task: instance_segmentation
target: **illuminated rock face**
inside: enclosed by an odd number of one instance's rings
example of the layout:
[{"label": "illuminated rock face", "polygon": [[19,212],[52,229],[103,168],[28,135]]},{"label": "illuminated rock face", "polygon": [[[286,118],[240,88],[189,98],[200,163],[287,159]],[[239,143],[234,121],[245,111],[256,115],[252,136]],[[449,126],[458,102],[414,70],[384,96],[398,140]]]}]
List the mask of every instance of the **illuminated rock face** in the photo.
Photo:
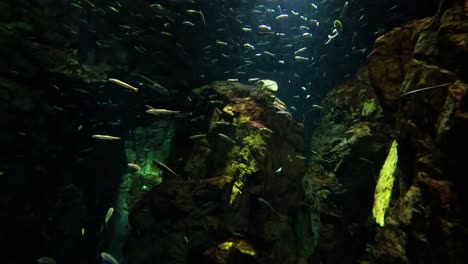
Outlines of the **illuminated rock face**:
[{"label": "illuminated rock face", "polygon": [[[132,227],[125,248],[125,257],[136,264],[153,262],[170,263],[217,263],[277,263],[278,258],[288,263],[303,263],[311,255],[315,237],[311,232],[311,211],[304,197],[301,186],[305,163],[302,158],[304,154],[303,127],[292,120],[290,116],[276,113],[286,109],[268,90],[233,82],[216,82],[194,90],[193,103],[197,105],[196,116],[205,116],[191,125],[174,126],[174,137],[165,163],[178,175],[162,173],[162,182],[144,194],[130,209],[129,223]],[[131,151],[127,155],[134,158],[144,167],[150,157],[140,158]],[[207,134],[199,139],[189,139],[195,134]],[[211,101],[223,101],[222,105],[213,105]]]},{"label": "illuminated rock face", "polygon": [[[468,181],[466,175],[468,120],[468,91],[466,58],[467,31],[465,12],[460,5],[444,11],[440,23],[432,24],[431,19],[421,19],[395,29],[379,38],[365,65],[352,80],[335,87],[322,102],[321,119],[313,131],[311,148],[316,154],[304,179],[305,198],[315,202],[317,210],[320,214],[320,239],[312,259],[328,263],[351,263],[359,261],[370,263],[464,263],[466,259],[466,240],[468,236],[466,222],[467,195]],[[398,152],[395,146],[392,142],[398,142]]]}]

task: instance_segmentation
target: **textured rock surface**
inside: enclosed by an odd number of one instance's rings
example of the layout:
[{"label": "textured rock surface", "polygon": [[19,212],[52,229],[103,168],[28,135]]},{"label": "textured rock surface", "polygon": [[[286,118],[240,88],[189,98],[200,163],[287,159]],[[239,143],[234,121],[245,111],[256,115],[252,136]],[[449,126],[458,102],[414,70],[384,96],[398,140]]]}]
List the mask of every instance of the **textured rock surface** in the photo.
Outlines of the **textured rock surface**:
[{"label": "textured rock surface", "polygon": [[[193,122],[191,129],[178,130],[172,156],[181,157],[182,161],[170,162],[169,166],[178,172],[178,177],[164,173],[162,183],[153,189],[135,206],[130,215],[132,230],[126,248],[126,257],[134,263],[147,263],[155,260],[164,263],[269,263],[296,263],[306,260],[311,251],[301,242],[306,240],[311,227],[301,185],[301,179],[304,172],[304,162],[300,155],[304,152],[303,128],[291,120],[289,114],[277,114],[283,104],[267,91],[235,83],[218,82],[195,90],[197,109],[208,116]],[[188,139],[192,135],[202,133],[207,135],[198,139]],[[223,105],[207,103],[209,100],[224,101]],[[219,133],[230,137],[234,142],[224,139]],[[282,172],[274,173],[280,167]]]},{"label": "textured rock surface", "polygon": [[[312,158],[304,183],[307,198],[314,202],[320,214],[320,238],[312,260],[324,263],[354,263],[360,261],[364,263],[464,263],[468,255],[465,249],[468,241],[466,190],[468,183],[466,176],[468,122],[467,107],[468,99],[466,79],[468,72],[466,68],[468,35],[466,13],[460,1],[454,1],[454,7],[444,11],[436,28],[431,26],[431,19],[418,20],[396,29],[379,38],[376,42],[374,51],[369,55],[367,66],[360,70],[354,80],[343,84],[331,91],[323,102],[321,121],[313,134],[312,148],[316,153]],[[373,198],[376,180],[393,137],[397,140],[399,160],[393,186],[391,201],[382,227],[377,226],[372,216]]]}]

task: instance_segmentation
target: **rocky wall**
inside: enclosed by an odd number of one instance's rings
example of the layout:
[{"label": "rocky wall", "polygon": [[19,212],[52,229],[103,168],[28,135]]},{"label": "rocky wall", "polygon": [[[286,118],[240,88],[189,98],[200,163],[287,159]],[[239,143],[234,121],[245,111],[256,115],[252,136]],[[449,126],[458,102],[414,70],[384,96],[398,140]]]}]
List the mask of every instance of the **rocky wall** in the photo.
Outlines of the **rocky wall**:
[{"label": "rocky wall", "polygon": [[[466,5],[463,1],[453,1],[451,8],[441,10],[440,22],[437,17],[413,21],[378,38],[365,66],[358,73],[355,78],[333,89],[322,102],[321,119],[313,134],[311,148],[314,154],[309,165],[304,184],[308,200],[313,201],[320,214],[320,237],[311,263],[408,263],[465,263],[468,238],[466,218],[466,174],[468,122],[466,113],[468,100],[466,79],[468,75],[467,64],[468,23]],[[382,190],[376,191],[376,184],[393,140],[397,141],[396,169],[384,187],[391,198],[388,204],[378,202]],[[378,225],[372,213],[380,210],[385,212],[384,220]]]}]

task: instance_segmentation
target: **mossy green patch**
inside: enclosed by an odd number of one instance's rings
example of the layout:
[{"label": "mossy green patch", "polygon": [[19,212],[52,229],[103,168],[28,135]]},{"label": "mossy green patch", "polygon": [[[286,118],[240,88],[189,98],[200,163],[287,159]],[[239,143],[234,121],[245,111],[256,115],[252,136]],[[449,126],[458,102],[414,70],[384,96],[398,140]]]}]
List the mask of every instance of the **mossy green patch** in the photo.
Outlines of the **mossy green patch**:
[{"label": "mossy green patch", "polygon": [[387,158],[384,164],[381,169],[377,183],[375,191],[373,211],[373,215],[376,221],[380,226],[384,226],[385,222],[385,213],[389,205],[391,197],[391,193],[393,188],[394,178],[394,173],[397,165],[398,159],[398,154],[397,149],[398,145],[396,140],[394,140],[389,151]]},{"label": "mossy green patch", "polygon": [[224,174],[234,177],[236,180],[232,188],[230,204],[233,205],[241,193],[244,184],[248,176],[258,171],[260,167],[258,163],[260,161],[264,158],[267,148],[266,137],[268,136],[259,129],[251,126],[247,123],[243,123],[238,126],[236,138],[241,138],[242,140],[240,144],[233,147],[231,151],[228,153],[227,166],[225,167]]},{"label": "mossy green patch", "polygon": [[376,102],[374,99],[370,99],[366,101],[365,101],[362,106],[361,115],[364,116],[369,116],[377,110],[377,107]]}]

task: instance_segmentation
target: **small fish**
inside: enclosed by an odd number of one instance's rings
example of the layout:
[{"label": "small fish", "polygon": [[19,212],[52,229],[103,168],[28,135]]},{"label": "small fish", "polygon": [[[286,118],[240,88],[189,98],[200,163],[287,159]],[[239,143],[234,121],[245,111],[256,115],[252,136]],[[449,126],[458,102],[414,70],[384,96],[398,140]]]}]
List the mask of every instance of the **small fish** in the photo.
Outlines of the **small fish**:
[{"label": "small fish", "polygon": [[85,234],[85,228],[83,227],[82,226],[81,231],[82,236],[86,235]]},{"label": "small fish", "polygon": [[56,262],[53,258],[47,257],[41,257],[37,259],[37,263],[40,264],[56,264]]},{"label": "small fish", "polygon": [[116,84],[120,86],[136,92],[138,92],[138,88],[135,87],[129,84],[124,82],[117,79],[111,78],[109,78],[108,81]]},{"label": "small fish", "polygon": [[[211,104],[222,104],[220,105],[224,104],[224,102],[219,100],[213,100],[208,102]],[[237,81],[233,81],[231,82],[235,82]],[[230,81],[229,78],[228,81]]]},{"label": "small fish", "polygon": [[189,244],[189,240],[187,236],[185,236],[183,237],[185,242],[188,244]]},{"label": "small fish", "polygon": [[282,167],[281,167],[274,172],[276,173],[281,173],[282,171]]},{"label": "small fish", "polygon": [[146,113],[154,115],[175,115],[180,113],[180,111],[169,110],[165,109],[148,109],[146,112]]},{"label": "small fish", "polygon": [[92,138],[103,140],[119,140],[122,138],[113,136],[105,135],[99,135],[95,134],[97,135],[92,135]]},{"label": "small fish", "polygon": [[324,108],[322,106],[315,104],[313,104],[312,107],[314,109],[321,110]]},{"label": "small fish", "polygon": [[286,115],[291,115],[291,113],[287,111],[283,110],[278,111],[275,113],[279,114]]},{"label": "small fish", "polygon": [[137,171],[141,170],[141,167],[136,164],[132,163],[128,163],[127,165],[128,167],[133,169]]},{"label": "small fish", "polygon": [[119,10],[114,7],[110,6],[107,6],[110,10],[116,13],[119,13]]},{"label": "small fish", "polygon": [[245,235],[237,232],[231,232],[231,234],[235,237],[241,238],[245,237]]},{"label": "small fish", "polygon": [[236,79],[227,79],[228,82],[237,82],[240,80]]},{"label": "small fish", "polygon": [[301,160],[305,160],[308,159],[304,156],[300,155],[296,155],[295,158]]},{"label": "small fish", "polygon": [[250,28],[245,27],[241,29],[245,32],[249,32],[253,30]]},{"label": "small fish", "polygon": [[171,33],[167,32],[164,32],[164,31],[160,33],[163,35],[172,37],[173,35]]},{"label": "small fish", "polygon": [[219,121],[215,123],[217,124],[215,125],[232,125],[232,123],[224,121]]},{"label": "small fish", "polygon": [[109,208],[105,216],[105,220],[104,224],[107,224],[110,219],[112,216],[114,212],[114,208],[110,207],[112,208]]},{"label": "small fish", "polygon": [[164,171],[168,172],[173,175],[177,177],[178,177],[178,174],[177,174],[165,164],[161,162],[157,161],[153,161],[154,166],[155,165],[160,169]]},{"label": "small fish", "polygon": [[259,25],[259,29],[264,30],[271,30],[271,27],[266,25]]},{"label": "small fish", "polygon": [[104,261],[111,264],[119,264],[118,262],[113,256],[106,252],[101,252],[101,254],[100,254],[103,261]]},{"label": "small fish", "polygon": [[276,20],[278,20],[288,18],[288,15],[286,14],[280,14],[282,15],[278,15],[276,18]]},{"label": "small fish", "polygon": [[220,133],[218,133],[218,136],[222,139],[233,144],[237,143],[234,141],[236,140],[234,140],[228,136],[224,134]]},{"label": "small fish", "polygon": [[203,24],[206,25],[206,22],[205,17],[202,11],[200,10],[199,9],[199,13]]},{"label": "small fish", "polygon": [[193,135],[188,138],[190,139],[197,139],[204,138],[208,135],[204,134],[195,134],[197,135]]},{"label": "small fish", "polygon": [[200,115],[200,116],[192,118],[190,121],[192,123],[202,120],[206,119],[205,118],[205,116],[204,115]]},{"label": "small fish", "polygon": [[298,61],[309,61],[309,58],[304,57],[300,56],[295,56],[295,60]]},{"label": "small fish", "polygon": [[195,24],[189,21],[183,21],[182,24],[187,26],[194,27],[195,25]]},{"label": "small fish", "polygon": [[216,45],[221,46],[226,46],[229,45],[225,42],[221,42],[223,41],[216,40]]},{"label": "small fish", "polygon": [[248,82],[255,82],[261,79],[259,78],[250,78],[249,77]]},{"label": "small fish", "polygon": [[280,217],[281,217],[280,213],[269,204],[266,200],[262,198],[258,198],[258,201],[264,204],[271,209],[274,213]]},{"label": "small fish", "polygon": [[160,11],[164,10],[164,7],[162,5],[158,4],[151,4],[149,7],[155,10],[159,10]]},{"label": "small fish", "polygon": [[307,50],[307,47],[302,47],[304,48],[301,48],[294,52],[294,54],[302,53],[303,52]]},{"label": "small fish", "polygon": [[247,43],[243,45],[245,48],[252,50],[256,49],[255,48],[254,46],[248,43]]},{"label": "small fish", "polygon": [[274,57],[276,55],[268,51],[264,51],[264,54]]}]

